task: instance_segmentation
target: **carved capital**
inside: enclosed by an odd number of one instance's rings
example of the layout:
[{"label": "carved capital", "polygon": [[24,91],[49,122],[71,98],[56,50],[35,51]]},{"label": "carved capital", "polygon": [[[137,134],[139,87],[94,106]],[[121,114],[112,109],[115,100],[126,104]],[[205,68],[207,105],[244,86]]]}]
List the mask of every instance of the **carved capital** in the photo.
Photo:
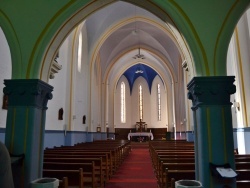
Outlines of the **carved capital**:
[{"label": "carved capital", "polygon": [[53,87],[46,83],[40,80],[36,79],[17,79],[13,80],[4,80],[4,83],[6,87],[4,87],[3,91],[7,96],[8,94],[8,105],[9,107],[14,106],[33,106],[38,108],[47,109],[47,101],[51,99],[52,99],[53,96],[51,92],[53,91]]},{"label": "carved capital", "polygon": [[201,105],[231,105],[230,99],[230,95],[235,93],[236,91],[236,87],[233,83],[235,79],[234,80],[234,76],[216,76],[212,77],[194,77],[190,82],[187,87],[189,91],[188,94],[188,99],[192,100],[193,105],[192,109],[195,109]]}]

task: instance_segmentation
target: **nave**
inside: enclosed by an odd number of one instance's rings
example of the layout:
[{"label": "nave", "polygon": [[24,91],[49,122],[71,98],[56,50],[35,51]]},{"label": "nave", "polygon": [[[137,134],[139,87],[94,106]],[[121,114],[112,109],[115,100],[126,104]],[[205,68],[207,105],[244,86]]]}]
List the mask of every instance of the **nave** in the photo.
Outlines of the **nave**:
[{"label": "nave", "polygon": [[[158,141],[140,142],[134,142],[122,140],[104,140],[91,143],[84,143],[73,146],[64,146],[44,149],[43,177],[54,177],[62,180],[67,178],[67,185],[60,185],[60,188],[65,188],[73,186],[82,188],[85,187],[90,187],[94,188],[98,187],[115,188],[135,187],[142,188],[175,188],[175,181],[186,179],[195,180],[195,160],[194,143],[181,140]],[[238,188],[246,188],[250,186],[250,155],[243,155],[235,153],[236,174],[237,172],[236,182]],[[233,178],[223,178],[213,177],[211,173],[210,181],[222,181],[225,186],[229,187]]]}]

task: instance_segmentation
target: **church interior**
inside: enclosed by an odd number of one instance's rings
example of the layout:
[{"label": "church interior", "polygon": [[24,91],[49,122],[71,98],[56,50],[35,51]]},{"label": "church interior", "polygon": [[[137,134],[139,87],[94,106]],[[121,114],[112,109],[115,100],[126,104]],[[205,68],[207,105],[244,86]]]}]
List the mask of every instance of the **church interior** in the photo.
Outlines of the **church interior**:
[{"label": "church interior", "polygon": [[[80,144],[85,144],[104,141],[110,144],[123,140],[124,156],[129,154],[131,147],[125,144],[132,142],[145,144],[151,142],[152,151],[164,142],[174,141],[187,142],[187,149],[191,143],[195,150],[195,177],[206,187],[222,187],[223,182],[212,180],[208,163],[229,164],[235,170],[235,152],[240,155],[250,155],[250,112],[250,52],[250,0],[231,0],[226,3],[206,0],[189,2],[176,0],[163,1],[159,0],[97,0],[47,2],[43,1],[38,3],[29,0],[24,3],[11,0],[0,3],[0,76],[2,92],[0,103],[0,141],[5,144],[10,154],[25,155],[23,170],[21,174],[24,179],[21,187],[27,187],[32,180],[42,177],[43,155],[44,151],[56,147],[68,147]],[[236,187],[236,179],[228,182],[229,187]],[[14,10],[13,3],[20,8]]]}]

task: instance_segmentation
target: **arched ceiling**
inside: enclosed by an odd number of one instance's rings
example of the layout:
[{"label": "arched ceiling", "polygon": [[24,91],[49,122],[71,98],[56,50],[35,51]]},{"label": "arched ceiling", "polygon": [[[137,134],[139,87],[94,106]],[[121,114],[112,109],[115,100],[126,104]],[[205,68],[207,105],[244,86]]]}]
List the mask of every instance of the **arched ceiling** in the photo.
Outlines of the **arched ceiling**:
[{"label": "arched ceiling", "polygon": [[132,93],[133,83],[134,85],[135,80],[141,76],[142,77],[147,81],[150,92],[151,92],[152,85],[154,78],[158,75],[156,71],[150,67],[146,65],[139,63],[127,69],[123,74],[127,79],[130,87],[130,93]]},{"label": "arched ceiling", "polygon": [[[133,56],[138,53],[138,48],[144,49],[143,54],[145,56],[148,67],[152,67],[151,64],[159,63],[162,68],[167,69],[168,66],[172,70],[169,74],[172,80],[173,77],[178,78],[179,66],[181,66],[180,60],[184,58],[183,53],[181,50],[183,47],[178,46],[176,34],[171,30],[167,24],[146,10],[131,4],[125,2],[119,1],[108,6],[96,12],[89,16],[85,23],[87,31],[89,52],[93,57],[98,54],[98,60],[100,64],[102,77],[104,79],[106,73],[112,69],[112,65],[116,59],[122,58],[123,60],[120,66],[124,71],[120,76],[128,69],[132,69],[131,66],[124,69],[126,66],[126,62],[134,61],[134,65],[138,63],[138,60],[133,60]],[[136,76],[131,73],[126,75],[135,78]],[[149,86],[151,81],[150,79],[147,79]],[[152,70],[151,72],[157,72],[159,70]]]}]

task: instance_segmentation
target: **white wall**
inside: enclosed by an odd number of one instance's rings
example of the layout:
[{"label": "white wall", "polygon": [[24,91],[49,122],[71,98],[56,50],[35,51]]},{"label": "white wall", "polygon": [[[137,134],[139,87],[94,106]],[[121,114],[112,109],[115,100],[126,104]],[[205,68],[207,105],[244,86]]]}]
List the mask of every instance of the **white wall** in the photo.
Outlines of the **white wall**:
[{"label": "white wall", "polygon": [[0,82],[1,80],[0,87],[1,91],[0,98],[0,128],[5,128],[6,126],[6,124],[7,110],[3,110],[2,108],[3,98],[3,88],[6,86],[2,83],[4,83],[4,79],[11,79],[11,59],[10,50],[7,41],[3,32],[1,28],[0,29],[0,55],[1,59],[0,68]]},{"label": "white wall", "polygon": [[[233,127],[248,127],[250,124],[250,110],[249,106],[250,102],[250,86],[249,88],[250,80],[249,81],[250,73],[250,24],[249,26],[250,19],[246,12],[241,18],[238,23],[229,45],[227,59],[227,74],[235,76],[236,93],[231,96],[231,102],[236,102],[239,104],[239,108],[232,106]],[[250,10],[249,8],[248,13],[249,15]]]},{"label": "white wall", "polygon": [[[132,112],[131,105],[131,100],[130,89],[129,84],[125,76],[122,76],[119,81],[116,88],[115,92],[114,109],[114,122],[115,128],[133,128],[135,127],[132,127],[131,118],[131,110]],[[124,123],[121,122],[121,96],[121,83],[124,82],[125,84],[125,89],[126,107],[126,122]]]},{"label": "white wall", "polygon": [[[232,105],[232,117],[233,127],[239,129],[235,129],[236,131],[234,138],[235,146],[238,150],[240,154],[249,153],[250,149],[248,145],[249,137],[249,128],[246,128],[250,126],[250,106],[249,108],[250,100],[250,86],[249,88],[250,80],[249,81],[250,73],[250,14],[250,9],[248,9],[246,13],[242,16],[238,23],[229,45],[227,57],[227,75],[231,75],[235,76],[236,93],[231,96],[231,102],[237,105]],[[246,129],[240,129],[244,128]]]},{"label": "white wall", "polygon": [[[242,95],[244,91],[244,96],[241,97],[240,106],[241,104],[241,110],[245,118],[243,118],[243,126],[249,126],[250,124],[250,105],[249,107],[250,101],[250,86],[249,88],[250,80],[249,81],[250,76],[250,30],[247,19],[248,19],[246,14],[244,14],[237,24],[238,33],[238,37],[236,34],[237,41],[239,45],[238,47],[239,51],[238,58],[238,65],[242,67],[240,70],[241,75],[243,79],[244,80],[240,80],[242,85]],[[240,79],[239,76],[238,79]]]},{"label": "white wall", "polygon": [[[62,45],[59,51],[59,57],[57,60],[60,65],[62,65],[62,69],[56,74],[55,73],[55,78],[49,80],[49,84],[53,86],[54,88],[53,93],[52,91],[53,96],[52,100],[48,100],[48,108],[46,114],[46,120],[45,129],[48,130],[63,130],[66,128],[64,127],[68,125],[68,106],[66,102],[68,100],[67,93],[69,89],[69,85],[67,83],[68,78],[69,74],[68,75],[69,67],[69,58],[68,53],[69,43],[69,39],[66,39],[66,40]],[[63,108],[64,112],[63,116],[63,120],[58,120],[58,112],[60,108]]]},{"label": "white wall", "polygon": [[[89,90],[88,86],[89,78],[89,71],[88,58],[87,35],[85,26],[83,25],[81,28],[83,38],[82,43],[83,50],[82,51],[82,62],[80,70],[78,70],[77,61],[78,51],[77,53],[78,45],[78,37],[80,32],[76,35],[74,35],[74,32],[69,35],[60,48],[59,53],[58,63],[62,65],[62,70],[59,71],[59,73],[55,74],[55,78],[49,80],[49,84],[54,87],[53,95],[53,99],[48,102],[48,106],[46,122],[46,130],[63,130],[65,129],[73,131],[85,131],[87,130],[89,114],[89,100],[88,96]],[[58,120],[58,110],[62,107],[64,111],[63,120]],[[86,122],[84,125],[82,120],[84,115],[86,116]]]},{"label": "white wall", "polygon": [[91,117],[91,130],[92,132],[96,132],[96,130],[97,126],[101,126],[101,132],[105,132],[104,127],[103,125],[104,123],[103,121],[102,123],[100,111],[101,107],[100,101],[101,103],[101,94],[100,96],[101,88],[101,83],[100,78],[99,65],[97,61],[96,63],[91,71],[92,72],[91,79]]},{"label": "white wall", "polygon": [[[168,113],[169,115],[167,108],[168,103],[167,102],[167,96],[168,94],[166,90],[164,89],[166,88],[163,83],[159,76],[156,76],[153,82],[152,86],[151,97],[150,96],[151,102],[151,122],[149,126],[149,127],[154,128],[166,128],[167,122]],[[158,112],[157,93],[157,85],[160,84],[161,102],[161,119],[162,120],[158,121]]]},{"label": "white wall", "polygon": [[[89,67],[88,46],[88,42],[86,28],[84,23],[81,29],[82,35],[82,52],[81,65],[81,69],[79,72],[77,64],[78,66],[77,58],[73,58],[75,59],[74,78],[74,89],[73,114],[75,119],[73,119],[72,126],[72,130],[79,131],[86,131],[88,126],[89,113],[89,105],[88,101],[89,91],[88,87],[90,86],[88,85],[89,79]],[[82,120],[84,115],[86,116],[86,122],[84,125]],[[76,47],[78,46],[78,40],[77,38]],[[76,50],[77,52],[77,47]]]}]

